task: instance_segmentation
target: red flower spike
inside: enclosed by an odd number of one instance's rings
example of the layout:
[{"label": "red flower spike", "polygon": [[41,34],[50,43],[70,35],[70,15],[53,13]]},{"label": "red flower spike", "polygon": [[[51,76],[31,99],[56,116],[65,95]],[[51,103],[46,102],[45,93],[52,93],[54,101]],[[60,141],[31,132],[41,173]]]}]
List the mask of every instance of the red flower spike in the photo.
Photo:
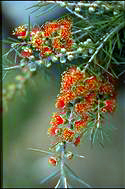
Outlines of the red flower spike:
[{"label": "red flower spike", "polygon": [[106,106],[101,110],[104,112],[108,111],[109,112],[113,112],[115,110],[116,106],[116,100],[115,99],[112,99],[108,100],[104,101],[104,102]]},{"label": "red flower spike", "polygon": [[52,120],[54,120],[52,122],[58,125],[61,124],[65,123],[64,122],[64,119],[59,115],[56,113],[52,116]]},{"label": "red flower spike", "polygon": [[80,131],[81,128],[85,128],[87,123],[83,120],[78,120],[80,121],[75,121],[75,123],[74,124],[77,131]]},{"label": "red flower spike", "polygon": [[13,35],[15,35],[20,38],[25,39],[26,37],[27,31],[28,31],[26,26],[22,25],[24,26],[21,26],[17,27],[13,33]]},{"label": "red flower spike", "polygon": [[59,129],[57,127],[53,126],[49,128],[48,129],[48,134],[51,136],[56,136]]},{"label": "red flower spike", "polygon": [[65,97],[62,96],[58,97],[56,104],[56,108],[63,109],[65,106],[64,98]]},{"label": "red flower spike", "polygon": [[22,51],[21,54],[21,56],[26,57],[28,57],[32,55],[32,52],[26,51]]}]

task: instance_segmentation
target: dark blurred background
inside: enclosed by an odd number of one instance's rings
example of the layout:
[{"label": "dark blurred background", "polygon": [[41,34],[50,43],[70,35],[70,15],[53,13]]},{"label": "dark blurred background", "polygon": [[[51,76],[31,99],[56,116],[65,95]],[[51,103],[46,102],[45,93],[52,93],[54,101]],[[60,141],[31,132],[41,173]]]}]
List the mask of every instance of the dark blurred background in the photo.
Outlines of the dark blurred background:
[{"label": "dark blurred background", "polygon": [[[51,181],[40,186],[40,180],[48,175],[58,168],[48,167],[48,159],[46,155],[38,152],[27,151],[27,147],[38,148],[42,148],[44,151],[48,149],[50,141],[47,135],[48,125],[51,113],[55,111],[55,103],[56,97],[59,92],[60,82],[60,75],[64,69],[63,65],[61,69],[59,64],[55,64],[48,69],[46,73],[41,71],[32,79],[30,84],[26,88],[26,92],[25,96],[16,96],[13,101],[9,103],[9,111],[3,114],[3,188],[16,188],[20,187],[27,188],[43,188],[41,187],[51,188],[57,182],[56,178],[52,183]],[[105,123],[116,128],[117,129],[112,130],[112,138],[110,143],[106,142],[104,149],[97,146],[91,147],[89,143],[82,141],[81,145],[76,149],[80,155],[86,155],[86,159],[78,159],[72,160],[69,163],[72,168],[82,179],[93,187],[125,187],[125,113],[125,88],[124,77],[122,76],[119,81],[117,103],[118,101],[116,112],[111,116],[107,117]],[[35,3],[35,1],[2,1],[2,36],[4,40],[11,35],[12,30],[17,26],[28,23],[28,16],[31,10],[24,10]],[[50,8],[49,4],[30,16],[33,25],[36,24],[42,25],[45,21],[56,19],[60,17],[66,13],[65,9],[57,6],[49,12],[40,17],[36,17],[37,14]],[[13,81],[17,71],[12,71],[6,75],[4,82],[5,85]],[[70,183],[74,186],[79,187],[78,183],[74,183],[72,179]]]}]

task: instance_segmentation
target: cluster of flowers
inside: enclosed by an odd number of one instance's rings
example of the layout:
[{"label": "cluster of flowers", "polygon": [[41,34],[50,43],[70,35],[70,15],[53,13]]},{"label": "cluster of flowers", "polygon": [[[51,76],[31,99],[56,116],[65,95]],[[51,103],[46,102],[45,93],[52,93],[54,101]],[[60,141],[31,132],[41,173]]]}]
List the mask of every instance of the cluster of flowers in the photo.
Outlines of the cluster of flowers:
[{"label": "cluster of flowers", "polygon": [[34,61],[35,63],[44,64],[48,67],[51,65],[50,62],[56,62],[60,56],[61,59],[64,59],[64,54],[65,52],[70,50],[73,42],[71,32],[72,22],[70,18],[66,18],[55,21],[51,21],[46,23],[42,26],[36,26],[29,31],[28,27],[25,25],[17,27],[13,33],[16,37],[25,41],[27,42],[21,45],[21,50],[20,55],[25,61],[26,62],[29,60],[33,62]]},{"label": "cluster of flowers", "polygon": [[[115,111],[116,105],[116,94],[112,78],[108,77],[104,77],[103,79],[93,76],[86,72],[81,71],[78,67],[74,66],[65,71],[62,75],[62,79],[60,91],[60,94],[57,96],[56,107],[59,111],[53,114],[51,118],[50,125],[48,132],[49,136],[54,136],[56,139],[56,144],[65,143],[71,143],[77,146],[80,142],[81,137],[84,133],[84,131],[88,126],[88,122],[93,121],[95,125],[102,121],[99,114],[107,112],[111,113]],[[92,112],[95,116],[95,118],[91,117]],[[48,161],[50,162],[51,157]],[[70,156],[71,158],[71,153]]]}]

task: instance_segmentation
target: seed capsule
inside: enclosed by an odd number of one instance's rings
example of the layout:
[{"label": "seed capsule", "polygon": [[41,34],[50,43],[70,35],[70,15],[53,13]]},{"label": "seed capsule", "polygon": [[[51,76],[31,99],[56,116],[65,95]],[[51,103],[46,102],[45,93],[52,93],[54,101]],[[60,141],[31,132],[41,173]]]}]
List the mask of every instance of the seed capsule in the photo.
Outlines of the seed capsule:
[{"label": "seed capsule", "polygon": [[60,62],[62,63],[66,63],[66,58],[63,56],[60,57]]},{"label": "seed capsule", "polygon": [[80,7],[75,7],[75,12],[80,12],[81,8],[80,10]]}]

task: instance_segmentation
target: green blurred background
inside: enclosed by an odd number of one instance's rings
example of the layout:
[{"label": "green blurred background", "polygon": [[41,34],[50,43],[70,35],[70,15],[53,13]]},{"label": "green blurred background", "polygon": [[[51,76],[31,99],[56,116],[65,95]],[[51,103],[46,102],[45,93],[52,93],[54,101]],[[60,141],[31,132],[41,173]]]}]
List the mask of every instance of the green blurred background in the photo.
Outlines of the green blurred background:
[{"label": "green blurred background", "polygon": [[[48,167],[48,159],[46,155],[38,152],[33,152],[26,149],[30,147],[35,148],[40,148],[44,150],[48,149],[50,142],[47,132],[50,115],[52,112],[56,111],[55,104],[56,97],[59,92],[60,80],[60,73],[64,70],[64,66],[61,70],[59,64],[54,64],[46,73],[42,70],[35,76],[31,80],[29,84],[26,88],[26,92],[25,96],[21,96],[17,95],[9,104],[9,110],[7,113],[3,113],[3,188],[40,188],[44,187],[49,188],[53,187],[57,183],[57,179],[41,185],[40,184],[41,179],[49,175],[58,168]],[[69,163],[72,168],[82,179],[93,187],[125,187],[125,115],[125,88],[123,82],[119,87],[117,100],[118,102],[116,112],[111,116],[109,116],[105,122],[106,125],[113,126],[117,129],[112,130],[112,137],[111,142],[105,144],[105,149],[95,146],[92,149],[89,143],[82,141],[81,145],[76,149],[79,154],[87,156],[85,159],[79,159],[71,160]],[[34,3],[34,1],[29,2],[27,1],[10,1],[2,2],[4,39],[8,36],[11,29],[18,25],[27,23],[28,12],[24,9]],[[36,17],[32,16],[33,23],[41,24],[50,19],[57,18],[64,14],[64,9],[57,7],[55,11],[51,12],[47,15],[36,19]],[[8,82],[13,82],[13,79],[17,73],[12,71],[6,75],[4,82],[5,86]],[[78,187],[81,187],[71,179],[71,185]]]}]

